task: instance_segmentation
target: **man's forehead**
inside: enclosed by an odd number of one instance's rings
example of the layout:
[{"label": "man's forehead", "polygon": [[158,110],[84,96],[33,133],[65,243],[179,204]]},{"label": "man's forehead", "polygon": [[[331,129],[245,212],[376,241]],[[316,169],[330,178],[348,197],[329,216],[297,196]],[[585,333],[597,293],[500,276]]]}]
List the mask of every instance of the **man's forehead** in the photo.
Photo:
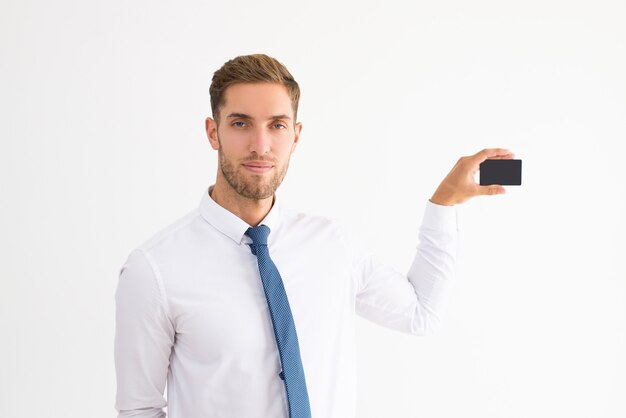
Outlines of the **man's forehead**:
[{"label": "man's forehead", "polygon": [[234,118],[255,119],[261,120],[270,119],[286,119],[291,120],[293,111],[291,100],[288,94],[286,87],[277,83],[272,83],[263,82],[259,83],[237,83],[228,87],[224,93],[224,104],[222,108],[222,113],[226,119]]}]

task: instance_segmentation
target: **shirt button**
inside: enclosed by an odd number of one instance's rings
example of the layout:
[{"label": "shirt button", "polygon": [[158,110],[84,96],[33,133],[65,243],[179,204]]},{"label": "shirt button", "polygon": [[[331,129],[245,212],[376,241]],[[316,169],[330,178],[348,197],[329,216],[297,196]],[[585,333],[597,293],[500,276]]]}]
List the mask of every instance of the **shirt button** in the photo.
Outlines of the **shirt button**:
[{"label": "shirt button", "polygon": [[283,380],[284,380],[284,371],[282,371],[279,373],[279,377]]}]

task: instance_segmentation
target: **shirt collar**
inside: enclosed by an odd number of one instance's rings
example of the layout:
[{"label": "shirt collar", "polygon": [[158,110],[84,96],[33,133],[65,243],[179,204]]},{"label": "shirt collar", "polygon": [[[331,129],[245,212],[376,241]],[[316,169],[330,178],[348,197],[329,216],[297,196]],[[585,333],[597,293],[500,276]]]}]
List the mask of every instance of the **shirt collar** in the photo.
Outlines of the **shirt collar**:
[{"label": "shirt collar", "polygon": [[[251,226],[234,214],[218,204],[210,197],[210,193],[214,186],[212,185],[204,191],[199,206],[199,210],[202,217],[210,224],[219,231],[240,245],[244,243],[248,243],[252,240],[244,234]],[[280,219],[280,210],[277,193],[274,193],[274,198],[272,207],[266,216],[259,224],[263,224],[269,227],[270,231],[274,231],[278,228]],[[272,233],[269,234],[268,241],[272,241]]]}]

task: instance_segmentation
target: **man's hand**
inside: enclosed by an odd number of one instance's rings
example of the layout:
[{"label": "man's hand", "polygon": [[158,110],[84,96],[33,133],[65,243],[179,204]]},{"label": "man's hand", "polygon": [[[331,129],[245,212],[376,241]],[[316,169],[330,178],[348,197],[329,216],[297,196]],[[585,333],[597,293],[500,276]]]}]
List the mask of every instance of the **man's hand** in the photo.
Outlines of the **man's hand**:
[{"label": "man's hand", "polygon": [[514,159],[514,154],[506,149],[495,148],[491,149],[485,149],[471,156],[461,157],[449,173],[441,183],[429,201],[436,204],[449,206],[462,203],[473,197],[481,195],[488,195],[505,194],[504,186],[498,185],[481,186],[474,181],[474,175],[479,169],[479,165],[487,159]]}]

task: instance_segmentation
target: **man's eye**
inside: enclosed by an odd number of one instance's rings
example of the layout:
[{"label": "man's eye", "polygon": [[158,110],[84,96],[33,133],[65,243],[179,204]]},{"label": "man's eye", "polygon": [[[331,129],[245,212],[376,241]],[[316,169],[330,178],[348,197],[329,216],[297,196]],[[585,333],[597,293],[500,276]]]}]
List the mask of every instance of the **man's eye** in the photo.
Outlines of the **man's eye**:
[{"label": "man's eye", "polygon": [[240,126],[235,124],[244,124],[246,123],[241,121],[237,121],[232,124],[233,125],[237,125],[235,126],[242,127]]},{"label": "man's eye", "polygon": [[286,129],[286,126],[282,124],[278,123],[273,125],[274,127],[278,126],[283,127],[278,129]]}]

